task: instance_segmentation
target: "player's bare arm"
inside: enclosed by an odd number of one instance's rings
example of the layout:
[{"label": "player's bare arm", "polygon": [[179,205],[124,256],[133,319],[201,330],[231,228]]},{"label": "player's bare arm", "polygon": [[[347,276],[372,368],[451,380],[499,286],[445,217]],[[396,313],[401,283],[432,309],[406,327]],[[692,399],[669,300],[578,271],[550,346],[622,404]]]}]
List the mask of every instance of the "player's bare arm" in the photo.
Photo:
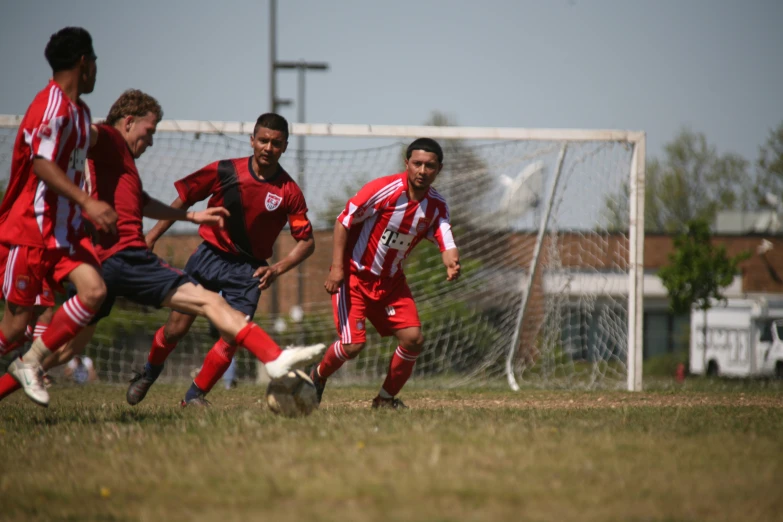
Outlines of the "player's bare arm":
[{"label": "player's bare arm", "polygon": [[458,279],[461,273],[461,267],[459,259],[459,252],[457,248],[445,250],[442,254],[442,260],[447,272],[447,281],[454,281]]},{"label": "player's bare arm", "polygon": [[[156,242],[173,224],[175,220],[171,219],[160,219],[146,235],[145,238],[147,245],[150,250],[153,250]],[[189,209],[190,205],[185,204],[181,198],[179,196],[168,206],[174,209],[180,209],[185,210]]]},{"label": "player's bare arm", "polygon": [[345,250],[348,239],[348,231],[338,220],[335,224],[333,235],[333,257],[330,271],[324,286],[326,290],[329,294],[333,294],[337,293],[344,280],[344,260]]},{"label": "player's bare arm", "polygon": [[143,209],[143,216],[154,219],[163,220],[170,223],[174,221],[187,221],[199,224],[216,225],[223,229],[224,223],[224,218],[230,215],[227,209],[220,207],[211,207],[201,211],[189,211],[185,209],[177,208],[167,205],[151,197]]},{"label": "player's bare arm", "polygon": [[33,160],[33,170],[36,175],[47,184],[50,189],[80,206],[88,217],[100,231],[116,234],[116,228],[117,214],[108,203],[93,199],[79,187],[69,180],[57,163],[38,157]]},{"label": "player's bare arm", "polygon": [[254,273],[254,277],[259,277],[259,288],[263,290],[267,288],[280,276],[300,264],[306,259],[311,256],[315,249],[315,242],[311,233],[307,238],[297,241],[295,246],[287,256],[278,262],[271,266],[263,266],[258,268]]}]

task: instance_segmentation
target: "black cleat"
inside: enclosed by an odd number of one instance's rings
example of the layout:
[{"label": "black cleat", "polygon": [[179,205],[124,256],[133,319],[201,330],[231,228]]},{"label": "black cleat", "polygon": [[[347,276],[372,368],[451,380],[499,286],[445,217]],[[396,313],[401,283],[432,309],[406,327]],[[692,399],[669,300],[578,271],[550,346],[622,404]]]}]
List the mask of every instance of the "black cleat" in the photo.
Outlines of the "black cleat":
[{"label": "black cleat", "polygon": [[372,408],[375,409],[395,409],[393,410],[410,409],[400,399],[394,398],[386,399],[376,395],[372,402]]},{"label": "black cleat", "polygon": [[322,396],[326,385],[327,379],[321,377],[318,373],[318,363],[311,368],[310,377],[315,387],[317,395],[317,399],[319,406],[322,400]]},{"label": "black cleat", "polygon": [[126,393],[126,400],[130,405],[134,406],[141,402],[145,397],[150,388],[156,379],[149,377],[146,371],[134,372],[134,376],[131,378],[129,387]]},{"label": "black cleat", "polygon": [[180,402],[180,406],[183,408],[190,406],[200,408],[206,408],[211,407],[211,403],[206,399],[204,394],[201,394],[189,400],[184,399]]}]

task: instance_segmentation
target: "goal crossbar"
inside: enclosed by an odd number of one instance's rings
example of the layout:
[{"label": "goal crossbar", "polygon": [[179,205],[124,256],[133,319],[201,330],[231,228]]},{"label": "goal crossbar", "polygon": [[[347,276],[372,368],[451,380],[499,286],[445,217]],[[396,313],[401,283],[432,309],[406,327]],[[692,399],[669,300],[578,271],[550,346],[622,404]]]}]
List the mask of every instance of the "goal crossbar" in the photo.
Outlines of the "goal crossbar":
[{"label": "goal crossbar", "polygon": [[[539,129],[488,127],[458,127],[389,125],[313,123],[290,123],[289,130],[290,135],[344,137],[358,137],[399,138],[422,136],[446,139],[489,140],[583,141],[620,141],[636,143],[644,139],[644,133],[640,131],[565,129]],[[244,121],[162,120],[157,127],[157,131],[209,134],[240,134],[252,132],[256,122]],[[23,117],[18,115],[0,115],[0,127],[18,127]],[[102,121],[96,118],[95,122]]]}]

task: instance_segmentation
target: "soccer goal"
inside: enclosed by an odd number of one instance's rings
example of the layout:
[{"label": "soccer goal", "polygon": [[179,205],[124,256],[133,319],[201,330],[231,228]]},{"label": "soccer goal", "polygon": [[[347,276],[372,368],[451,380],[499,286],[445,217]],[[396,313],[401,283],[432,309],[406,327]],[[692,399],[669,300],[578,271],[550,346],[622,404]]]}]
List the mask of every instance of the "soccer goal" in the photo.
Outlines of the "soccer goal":
[{"label": "soccer goal", "polygon": [[[445,150],[444,168],[434,185],[450,205],[452,222],[462,261],[463,277],[456,283],[447,283],[438,248],[428,243],[419,245],[406,263],[405,272],[418,304],[427,348],[416,364],[413,380],[435,386],[484,386],[641,389],[642,339],[643,225],[645,137],[642,132],[603,130],[546,130],[532,129],[321,124],[292,124],[289,148],[280,162],[303,188],[316,231],[316,253],[297,270],[284,275],[263,297],[256,320],[283,344],[303,342],[332,342],[335,338],[330,298],[322,288],[330,263],[333,222],[346,201],[366,181],[403,170],[404,146],[417,136],[439,139]],[[161,121],[153,146],[138,162],[146,191],[166,203],[176,198],[173,182],[211,161],[250,154],[249,137],[255,122]],[[125,304],[104,324],[89,351],[105,380],[120,381],[143,363],[152,333],[167,318],[165,313]],[[334,376],[346,382],[380,382],[395,346],[393,339],[381,339],[368,324],[368,343],[363,353]],[[207,322],[200,321],[169,360],[164,377],[172,379],[190,377],[213,342]],[[181,266],[199,242],[193,225],[181,222],[159,241],[156,253]],[[6,179],[19,117],[0,116],[0,165]],[[247,351],[238,352],[239,377],[254,378],[258,370]],[[292,245],[285,230],[277,246],[277,255],[285,255]]]}]

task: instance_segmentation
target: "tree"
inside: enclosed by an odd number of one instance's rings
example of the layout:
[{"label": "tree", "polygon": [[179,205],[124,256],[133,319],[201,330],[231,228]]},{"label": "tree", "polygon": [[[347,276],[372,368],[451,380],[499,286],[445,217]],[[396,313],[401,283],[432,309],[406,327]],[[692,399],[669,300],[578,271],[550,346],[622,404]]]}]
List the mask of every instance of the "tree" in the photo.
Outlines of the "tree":
[{"label": "tree", "polygon": [[[743,252],[733,257],[728,256],[724,246],[712,244],[709,225],[705,219],[688,220],[684,231],[676,235],[673,241],[675,250],[669,255],[669,264],[659,270],[658,275],[669,293],[669,305],[672,312],[678,314],[689,313],[694,307],[704,312],[704,338],[706,343],[707,326],[706,311],[710,309],[714,300],[720,301],[725,300],[723,289],[732,283],[737,272],[739,263],[751,256],[749,252]],[[706,359],[706,344],[704,352]]]},{"label": "tree", "polygon": [[765,201],[768,193],[773,194],[779,198],[783,199],[783,121],[776,129],[771,130],[766,143],[760,147],[759,156],[756,162],[756,182],[753,191],[755,197],[755,201],[760,202]]},{"label": "tree", "polygon": [[[493,185],[494,179],[483,160],[477,155],[475,151],[461,140],[455,139],[438,140],[444,151],[444,166],[435,184],[438,190],[444,197],[448,203],[453,226],[468,226],[472,223],[477,201],[481,201]],[[431,126],[457,126],[456,121],[440,111],[434,111],[424,125]]]},{"label": "tree", "polygon": [[[714,146],[708,144],[704,134],[684,129],[672,141],[665,146],[663,159],[652,158],[646,165],[645,190],[645,230],[653,232],[673,232],[682,230],[690,220],[704,220],[710,224],[719,210],[748,209],[752,207],[751,181],[747,175],[748,163],[742,156],[730,153],[719,156]],[[607,197],[603,214],[608,229],[627,229],[629,221],[629,186],[627,182],[620,189],[619,198],[617,193]]]}]

